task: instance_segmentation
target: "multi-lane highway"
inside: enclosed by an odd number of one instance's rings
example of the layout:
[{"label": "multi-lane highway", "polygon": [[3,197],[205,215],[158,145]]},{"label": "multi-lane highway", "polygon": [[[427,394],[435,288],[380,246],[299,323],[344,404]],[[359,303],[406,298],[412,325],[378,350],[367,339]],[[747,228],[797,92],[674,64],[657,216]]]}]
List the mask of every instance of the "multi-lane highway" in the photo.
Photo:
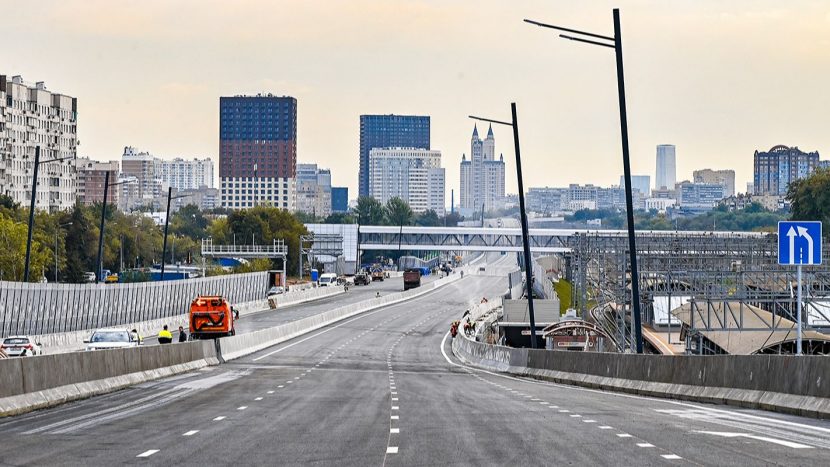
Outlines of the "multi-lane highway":
[{"label": "multi-lane highway", "polygon": [[450,320],[459,318],[469,303],[501,293],[507,285],[503,278],[470,276],[413,300],[369,312],[227,364],[51,409],[0,421],[0,464],[114,465],[124,463],[177,464],[360,465],[502,465],[515,464],[660,465],[668,463],[712,465],[782,464],[819,465],[825,462],[830,448],[830,423],[748,410],[621,395],[515,378],[467,368],[452,357],[447,332]]}]

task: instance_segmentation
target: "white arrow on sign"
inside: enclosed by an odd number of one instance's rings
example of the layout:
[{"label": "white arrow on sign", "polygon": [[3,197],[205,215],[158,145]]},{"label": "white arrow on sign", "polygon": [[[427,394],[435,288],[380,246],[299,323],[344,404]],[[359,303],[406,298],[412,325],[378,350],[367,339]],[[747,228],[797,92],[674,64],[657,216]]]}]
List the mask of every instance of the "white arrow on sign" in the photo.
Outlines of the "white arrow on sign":
[{"label": "white arrow on sign", "polygon": [[814,246],[812,237],[809,234],[807,229],[801,226],[797,226],[798,232],[801,237],[805,238],[808,244],[808,256],[806,264],[813,264],[813,260]]},{"label": "white arrow on sign", "polygon": [[795,251],[795,244],[794,240],[797,235],[795,229],[791,226],[787,234],[786,234],[789,239],[789,252],[790,264],[796,264]]}]

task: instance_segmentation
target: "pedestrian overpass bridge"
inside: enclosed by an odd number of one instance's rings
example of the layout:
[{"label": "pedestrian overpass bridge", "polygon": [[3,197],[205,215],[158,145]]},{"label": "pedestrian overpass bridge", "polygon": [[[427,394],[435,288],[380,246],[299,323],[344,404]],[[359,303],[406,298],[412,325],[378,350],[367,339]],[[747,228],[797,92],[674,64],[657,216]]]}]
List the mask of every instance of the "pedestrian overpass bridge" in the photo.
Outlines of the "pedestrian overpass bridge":
[{"label": "pedestrian overpass bridge", "polygon": [[[398,250],[449,251],[505,252],[522,252],[522,234],[520,228],[471,227],[450,227],[376,226],[360,225],[359,230],[359,250]],[[538,229],[529,229],[531,251],[535,253],[564,253],[572,251],[579,237],[599,237],[607,239],[618,238],[627,238],[627,231],[621,230],[553,229]],[[637,237],[676,239],[678,236],[699,235],[728,238],[743,237],[760,237],[762,234],[735,232],[688,232],[660,231],[637,231]]]}]

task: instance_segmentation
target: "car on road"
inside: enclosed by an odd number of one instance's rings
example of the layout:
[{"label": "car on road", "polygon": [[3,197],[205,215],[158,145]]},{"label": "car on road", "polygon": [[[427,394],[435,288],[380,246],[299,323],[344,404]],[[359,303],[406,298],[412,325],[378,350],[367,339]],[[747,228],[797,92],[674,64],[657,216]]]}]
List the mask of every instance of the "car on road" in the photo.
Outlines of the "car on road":
[{"label": "car on road", "polygon": [[9,357],[16,357],[40,355],[42,354],[41,344],[35,341],[31,338],[27,336],[9,336],[4,339],[0,347],[5,354]]},{"label": "car on road", "polygon": [[137,336],[125,328],[107,328],[94,331],[90,338],[84,340],[87,351],[104,350],[111,349],[136,347],[142,344]]},{"label": "car on road", "polygon": [[369,275],[364,272],[360,272],[354,275],[354,284],[355,286],[362,285],[368,285],[371,283],[371,279]]}]

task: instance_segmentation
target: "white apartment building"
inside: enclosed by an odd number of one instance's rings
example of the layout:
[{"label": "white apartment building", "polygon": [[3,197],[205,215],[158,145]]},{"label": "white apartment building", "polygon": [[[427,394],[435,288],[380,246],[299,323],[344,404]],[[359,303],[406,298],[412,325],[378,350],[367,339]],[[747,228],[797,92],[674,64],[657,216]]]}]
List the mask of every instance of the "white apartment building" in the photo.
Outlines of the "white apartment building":
[{"label": "white apartment building", "polygon": [[[31,199],[33,171],[36,147],[40,147],[40,162],[35,201],[36,208],[52,210],[70,209],[76,201],[77,175],[75,160],[77,153],[77,99],[63,94],[49,92],[43,81],[32,84],[24,82],[21,76],[8,77],[0,74],[0,193],[10,196],[15,202],[28,206]],[[63,161],[51,162],[46,161],[67,158]]]},{"label": "white apartment building", "polygon": [[721,170],[703,169],[701,170],[695,170],[693,173],[693,179],[694,183],[714,184],[718,184],[724,187],[724,197],[735,196],[735,171],[730,169]]},{"label": "white apartment building", "polygon": [[152,200],[160,195],[162,191],[162,185],[160,175],[156,173],[156,160],[154,156],[148,152],[140,152],[135,147],[126,146],[122,155],[121,172],[121,176],[125,178],[135,177],[138,185],[137,193],[135,197],[126,197],[122,198],[126,210],[130,210],[136,207],[145,205],[152,202]]},{"label": "white apartment building", "polygon": [[321,217],[325,217],[331,214],[331,171],[328,169],[322,169],[318,168],[317,164],[308,164],[298,163],[296,170],[296,203],[297,211],[315,215]]},{"label": "white apartment building", "polygon": [[162,184],[177,190],[194,190],[201,187],[214,188],[214,174],[213,161],[211,158],[186,160],[181,158],[176,158],[171,160],[155,159],[155,171],[160,178]]},{"label": "white apartment building", "polygon": [[408,202],[413,211],[418,213],[433,209],[440,215],[445,212],[445,172],[441,165],[441,151],[411,148],[373,148],[369,155],[369,194],[383,204],[393,197],[399,197]]}]

